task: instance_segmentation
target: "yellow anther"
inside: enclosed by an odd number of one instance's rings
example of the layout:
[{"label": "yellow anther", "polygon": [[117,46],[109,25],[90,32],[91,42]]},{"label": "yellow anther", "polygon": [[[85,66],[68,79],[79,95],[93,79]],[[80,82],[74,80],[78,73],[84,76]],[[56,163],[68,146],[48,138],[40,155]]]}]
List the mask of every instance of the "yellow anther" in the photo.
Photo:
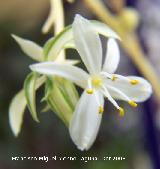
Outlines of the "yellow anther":
[{"label": "yellow anther", "polygon": [[111,80],[114,81],[118,78],[116,75],[112,75],[112,76]]},{"label": "yellow anther", "polygon": [[119,109],[119,116],[122,117],[124,116],[124,110],[121,106]]},{"label": "yellow anther", "polygon": [[131,106],[136,108],[138,106],[136,102],[135,104],[135,102],[131,100],[132,101],[128,101],[128,102]]},{"label": "yellow anther", "polygon": [[101,115],[104,111],[103,106],[99,106],[99,112]]},{"label": "yellow anther", "polygon": [[139,81],[135,79],[131,80],[130,79],[130,83],[133,85],[135,85],[139,83]]},{"label": "yellow anther", "polygon": [[87,92],[89,94],[93,94],[93,90],[91,89],[87,89],[86,93]]}]

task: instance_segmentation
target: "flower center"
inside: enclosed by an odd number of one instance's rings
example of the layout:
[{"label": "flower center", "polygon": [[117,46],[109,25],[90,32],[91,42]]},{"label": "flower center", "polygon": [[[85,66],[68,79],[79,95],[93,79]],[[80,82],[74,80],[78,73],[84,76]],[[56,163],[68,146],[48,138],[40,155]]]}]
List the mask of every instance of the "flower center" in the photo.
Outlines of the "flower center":
[{"label": "flower center", "polygon": [[91,77],[88,79],[88,86],[86,92],[89,94],[93,94],[93,89],[96,89],[102,87],[103,83],[103,80],[101,76],[99,75],[95,75]]},{"label": "flower center", "polygon": [[103,79],[99,76],[94,76],[92,79],[92,85],[96,88],[102,87],[101,86],[103,82]]}]

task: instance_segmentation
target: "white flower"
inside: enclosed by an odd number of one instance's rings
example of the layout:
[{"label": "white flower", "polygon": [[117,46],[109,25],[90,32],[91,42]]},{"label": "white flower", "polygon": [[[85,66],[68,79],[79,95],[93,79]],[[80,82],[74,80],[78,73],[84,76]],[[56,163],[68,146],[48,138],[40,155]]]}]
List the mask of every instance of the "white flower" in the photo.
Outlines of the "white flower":
[{"label": "white flower", "polygon": [[90,22],[79,15],[76,15],[73,25],[73,33],[76,47],[80,55],[82,60],[86,67],[89,73],[77,67],[70,65],[65,65],[49,62],[31,65],[30,68],[34,71],[44,74],[49,75],[56,75],[61,76],[70,80],[76,84],[84,89],[78,104],[77,105],[71,121],[69,129],[71,137],[73,141],[77,146],[81,150],[88,150],[94,142],[98,132],[101,121],[104,103],[104,97],[108,98],[108,100],[119,110],[121,117],[124,113],[124,110],[117,103],[114,99],[120,99],[128,102],[131,106],[135,107],[138,105],[134,102],[140,102],[146,100],[151,95],[152,91],[151,85],[144,79],[140,77],[132,76],[125,77],[117,74],[113,74],[116,70],[119,62],[119,58],[120,58],[118,45],[114,39],[109,39],[107,45],[107,49],[106,58],[104,63],[102,66],[102,48],[100,40],[98,34],[94,31]]}]

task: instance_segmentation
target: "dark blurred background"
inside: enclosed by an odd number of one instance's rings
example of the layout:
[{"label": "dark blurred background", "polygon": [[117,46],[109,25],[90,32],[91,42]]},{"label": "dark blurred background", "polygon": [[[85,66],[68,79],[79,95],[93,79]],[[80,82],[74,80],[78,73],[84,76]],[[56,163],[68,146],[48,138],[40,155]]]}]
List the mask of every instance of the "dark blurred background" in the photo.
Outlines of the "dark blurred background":
[{"label": "dark blurred background", "polygon": [[[160,169],[160,158],[159,154],[160,148],[160,109],[157,103],[153,97],[143,104],[141,103],[137,109],[134,109],[122,102],[126,111],[124,118],[120,118],[114,110],[111,104],[106,102],[104,115],[99,133],[95,143],[89,151],[85,152],[79,151],[71,141],[68,130],[65,126],[56,116],[53,112],[39,113],[40,122],[39,124],[33,121],[28,110],[26,110],[22,130],[18,138],[15,138],[9,126],[8,113],[9,104],[12,98],[23,86],[23,82],[26,76],[30,71],[28,67],[33,62],[30,58],[23,54],[19,47],[11,37],[10,34],[13,33],[17,35],[34,41],[41,45],[53,34],[45,35],[41,34],[41,29],[48,15],[50,7],[49,0],[34,0],[30,1],[24,0],[0,0],[0,169],[29,169],[40,168],[44,166],[49,169],[67,168],[74,169],[88,169]],[[130,7],[134,7],[139,13],[140,17],[140,24],[137,32],[142,42],[144,48],[150,61],[154,66],[157,72],[160,73],[160,18],[160,0],[127,0],[126,5]],[[72,23],[75,14],[79,13],[88,18],[97,19],[81,0],[77,0],[72,5],[64,1],[66,25]],[[141,75],[122,49],[121,54],[121,62],[117,72],[125,75],[130,74],[137,75]],[[59,160],[46,162],[42,161],[25,160],[11,161],[14,156],[22,157],[25,156],[38,156],[77,157],[78,160],[74,161],[66,160],[63,161]],[[121,156],[127,159],[120,161],[106,161],[102,158],[108,157]],[[98,157],[97,161],[92,160],[87,162],[81,161],[81,157]],[[114,12],[115,7],[110,0],[105,0],[105,4]],[[38,95],[39,99],[43,92],[43,87],[41,92]],[[70,53],[73,57],[75,53]]]}]

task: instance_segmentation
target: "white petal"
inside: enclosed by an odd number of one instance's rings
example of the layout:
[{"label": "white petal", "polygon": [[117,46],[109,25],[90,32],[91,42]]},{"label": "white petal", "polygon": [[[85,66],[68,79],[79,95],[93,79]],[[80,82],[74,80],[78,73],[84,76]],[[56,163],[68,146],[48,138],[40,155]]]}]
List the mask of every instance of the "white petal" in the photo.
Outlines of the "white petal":
[{"label": "white petal", "polygon": [[86,72],[79,68],[68,64],[61,64],[53,62],[44,62],[42,63],[34,64],[30,66],[30,69],[36,72],[47,75],[55,75],[63,77],[69,80],[70,80],[75,83],[79,86],[83,88],[85,88],[87,85],[87,81],[89,77],[89,76]]},{"label": "white petal", "polygon": [[21,127],[23,120],[23,116],[27,103],[24,92],[24,90],[21,90],[13,99],[11,102],[11,104],[9,108],[9,122],[12,130],[15,136],[19,136],[18,135],[21,129]]},{"label": "white petal", "polygon": [[111,38],[108,40],[107,47],[106,56],[105,61],[103,67],[103,71],[105,71],[109,73],[114,73],[116,70],[118,66],[120,58],[120,54],[118,45],[116,41],[117,40],[115,40]]},{"label": "white petal", "polygon": [[[127,78],[132,79],[136,79],[140,82],[138,84],[134,85],[132,85],[129,81],[122,79],[117,79],[114,81],[110,80],[106,80],[106,88],[108,83],[110,85],[114,87],[115,87],[125,94],[126,95],[132,100],[138,102],[142,102],[146,100],[151,96],[152,92],[152,88],[149,82],[143,78],[135,76],[127,76]],[[119,95],[120,94],[116,92],[111,89],[108,89],[110,93],[115,99],[126,100],[123,96]]]},{"label": "white petal", "polygon": [[87,69],[91,74],[100,72],[102,63],[102,48],[100,39],[98,34],[94,29],[91,23],[90,22],[79,15],[76,15],[75,19],[73,23],[73,31],[74,39],[76,46],[77,49]]},{"label": "white petal", "polygon": [[29,40],[24,39],[19,37],[15,35],[12,35],[12,36],[19,45],[24,53],[29,56],[33,59],[37,61],[43,61],[43,51],[42,47],[41,47],[35,43]]},{"label": "white petal", "polygon": [[[95,95],[90,95],[85,92],[87,91],[84,91],[77,105],[74,113],[70,123],[69,129],[70,135],[73,141],[77,146],[80,150],[88,150],[94,142],[95,140],[100,126],[102,114],[99,114],[99,106],[96,100]],[[104,104],[104,99],[103,99],[101,94],[99,92],[98,95],[100,97],[99,101],[103,104],[102,105]]]}]

